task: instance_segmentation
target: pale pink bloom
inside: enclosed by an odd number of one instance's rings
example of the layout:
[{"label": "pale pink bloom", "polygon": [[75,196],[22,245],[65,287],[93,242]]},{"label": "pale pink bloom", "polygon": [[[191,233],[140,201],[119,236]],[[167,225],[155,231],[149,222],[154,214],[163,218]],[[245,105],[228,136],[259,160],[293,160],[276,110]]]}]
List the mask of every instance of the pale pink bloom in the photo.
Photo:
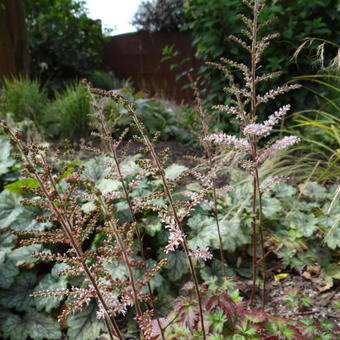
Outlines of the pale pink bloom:
[{"label": "pale pink bloom", "polygon": [[262,96],[258,95],[257,97],[257,101],[259,104],[268,102],[268,100],[273,99],[279,95],[287,92],[291,90],[296,89],[300,87],[300,85],[296,84],[292,84],[294,85],[284,85],[279,87],[274,90],[273,89],[269,91]]},{"label": "pale pink bloom", "polygon": [[184,240],[184,236],[182,232],[178,229],[179,230],[170,230],[169,238],[168,239],[168,243],[166,247],[165,248],[165,253],[169,254],[168,253],[175,250]]},{"label": "pale pink bloom", "polygon": [[295,136],[287,136],[282,139],[276,141],[274,144],[267,148],[263,150],[257,158],[256,161],[258,164],[263,163],[266,159],[274,157],[282,151],[295,144],[299,142],[300,140],[301,139]]},{"label": "pale pink bloom", "polygon": [[244,127],[243,132],[245,135],[262,136],[267,136],[270,132],[275,124],[277,124],[280,119],[290,110],[290,105],[285,105],[273,114],[269,116],[268,120],[264,121],[262,124],[258,123],[251,123]]},{"label": "pale pink bloom", "polygon": [[219,190],[221,194],[233,191],[234,189],[234,187],[229,185],[225,185],[227,186],[224,186],[220,188],[219,189]]},{"label": "pale pink bloom", "polygon": [[218,133],[220,134],[213,134],[209,136],[206,137],[205,140],[213,142],[219,144],[225,144],[234,148],[240,151],[246,152],[246,153],[250,152],[251,148],[250,144],[247,140],[242,138],[238,138],[234,136],[227,135],[223,133]]},{"label": "pale pink bloom", "polygon": [[177,225],[175,219],[169,216],[165,213],[160,213],[159,215],[162,222],[165,223],[165,228],[169,230],[170,232],[167,245],[165,248],[165,253],[168,253],[175,250],[184,240],[184,236],[183,234]]},{"label": "pale pink bloom", "polygon": [[270,179],[267,183],[261,186],[260,187],[260,191],[263,192],[266,190],[267,190],[273,186],[281,182],[287,181],[290,178],[287,176],[274,176],[274,177]]},{"label": "pale pink bloom", "polygon": [[194,250],[192,250],[189,252],[190,256],[195,258],[197,259],[201,259],[205,261],[208,260],[212,259],[213,257],[208,248],[198,248]]},{"label": "pale pink bloom", "polygon": [[220,105],[216,105],[212,108],[215,109],[227,112],[236,116],[241,120],[244,120],[246,115],[246,113],[245,111],[241,112],[238,108],[232,106]]},{"label": "pale pink bloom", "polygon": [[258,136],[263,136],[268,135],[271,130],[272,130],[272,126],[266,126],[263,124],[256,123],[253,123],[246,125],[243,130],[243,132],[245,135]]}]

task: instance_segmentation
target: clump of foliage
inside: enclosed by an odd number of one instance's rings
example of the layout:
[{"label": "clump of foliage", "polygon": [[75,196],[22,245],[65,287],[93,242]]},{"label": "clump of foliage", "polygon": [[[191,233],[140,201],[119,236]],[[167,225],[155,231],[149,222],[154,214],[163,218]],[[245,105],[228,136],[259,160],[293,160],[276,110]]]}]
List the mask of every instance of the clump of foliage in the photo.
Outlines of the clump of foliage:
[{"label": "clump of foliage", "polygon": [[132,82],[128,79],[119,80],[113,73],[112,71],[105,71],[97,70],[92,73],[88,78],[88,80],[92,83],[94,87],[99,88],[106,90],[128,89],[132,89]]},{"label": "clump of foliage", "polygon": [[183,5],[183,0],[148,0],[142,2],[139,6],[138,10],[135,14],[132,23],[138,30],[145,30],[150,32],[159,31],[176,31],[180,30],[185,23],[185,19],[182,7]]},{"label": "clump of foliage", "polygon": [[77,83],[68,86],[63,92],[56,93],[56,98],[49,108],[49,118],[58,124],[58,131],[63,138],[67,138],[73,141],[88,137],[90,132],[89,117],[91,110],[90,102],[87,90],[82,83]]},{"label": "clump of foliage", "polygon": [[92,72],[100,67],[102,62],[101,57],[103,38],[100,25],[87,17],[85,7],[85,1],[65,0],[25,0],[26,10],[26,24],[28,33],[31,62],[30,70],[32,77],[40,79],[45,84],[53,88],[60,88],[65,81],[89,76]]},{"label": "clump of foliage", "polygon": [[[296,176],[305,176],[308,172],[310,179],[321,181],[333,181],[340,177],[340,170],[338,165],[340,160],[340,141],[339,137],[340,131],[340,120],[338,117],[340,101],[339,91],[340,77],[340,45],[322,39],[312,38],[307,38],[301,45],[295,54],[296,61],[299,61],[298,57],[302,50],[307,48],[315,53],[316,57],[315,61],[318,65],[319,69],[316,74],[299,76],[292,80],[301,82],[307,90],[314,94],[318,102],[318,106],[293,113],[290,118],[291,124],[287,127],[282,127],[281,132],[293,131],[301,137],[302,143],[291,150],[291,152],[284,158],[287,162],[295,164],[296,169],[291,172]],[[325,55],[325,47],[330,45],[337,49],[335,57]],[[282,165],[282,170],[285,171],[289,167]],[[330,61],[326,65],[326,60]]]},{"label": "clump of foliage", "polygon": [[[200,287],[206,314],[207,328],[209,333],[209,339],[219,340],[228,339],[236,340],[261,339],[295,339],[308,340],[312,336],[316,339],[331,339],[336,335],[337,329],[335,325],[324,320],[320,320],[320,323],[311,322],[306,320],[299,322],[285,318],[273,316],[261,311],[251,310],[247,309],[246,306],[233,282],[227,279],[219,281],[215,278],[211,278],[205,284]],[[199,317],[196,303],[192,296],[192,285],[189,283],[182,288],[187,294],[176,299],[173,308],[166,318],[162,319],[165,330],[166,339],[180,340],[193,339],[202,339],[202,333],[198,323]]]},{"label": "clump of foliage", "polygon": [[8,113],[13,114],[13,119],[17,122],[25,120],[31,120],[38,126],[42,125],[47,106],[49,102],[47,95],[40,85],[38,81],[25,78],[16,78],[12,79],[4,79],[2,86],[0,97],[0,117],[5,118]]},{"label": "clump of foliage", "polygon": [[[271,72],[278,69],[283,70],[279,80],[284,83],[290,80],[292,75],[313,74],[314,61],[308,56],[302,58],[298,67],[289,60],[304,38],[312,36],[336,42],[338,38],[337,33],[340,29],[340,13],[336,0],[318,1],[295,0],[288,3],[277,1],[268,1],[263,13],[264,19],[272,19],[275,15],[278,19],[266,28],[266,33],[271,34],[279,31],[281,37],[272,43],[265,52],[266,65],[263,65],[264,71]],[[218,0],[214,1],[194,0],[184,0],[184,11],[188,22],[186,28],[192,31],[194,45],[197,51],[197,56],[203,60],[218,61],[222,56],[232,59],[241,57],[240,61],[244,61],[241,47],[230,44],[227,37],[231,34],[238,34],[240,25],[237,14],[240,10],[241,0]],[[224,78],[217,72],[212,71],[206,66],[202,66],[201,71],[202,77],[207,75],[209,86],[204,86],[209,89],[208,97],[209,102],[215,104],[223,100],[220,90],[223,86]],[[306,105],[313,101],[313,96],[307,91],[300,90],[298,95],[293,93],[285,95],[285,100],[291,103],[295,109],[304,109]],[[224,117],[227,125],[232,116],[228,115]],[[329,50],[335,49],[328,45]],[[278,104],[283,105],[279,98]],[[283,48],[285,52],[283,56],[282,52]]]}]

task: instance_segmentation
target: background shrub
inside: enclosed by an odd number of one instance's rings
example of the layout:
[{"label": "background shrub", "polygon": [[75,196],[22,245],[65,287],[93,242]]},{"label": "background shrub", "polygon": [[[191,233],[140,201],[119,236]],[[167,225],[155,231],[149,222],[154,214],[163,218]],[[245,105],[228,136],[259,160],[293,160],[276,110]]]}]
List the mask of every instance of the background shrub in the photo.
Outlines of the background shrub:
[{"label": "background shrub", "polygon": [[90,106],[90,102],[87,90],[81,82],[67,86],[64,92],[58,93],[56,95],[56,99],[50,108],[49,113],[51,121],[56,121],[59,125],[60,133],[61,137],[70,139],[72,141],[89,136],[90,127],[89,126],[89,119],[88,115],[91,111]]},{"label": "background shrub", "polygon": [[87,77],[96,69],[100,66],[102,62],[101,58],[103,39],[100,25],[87,17],[85,7],[85,1],[65,0],[25,0],[26,10],[26,22],[29,40],[29,45],[31,61],[31,76],[40,78],[44,84],[48,84],[51,88],[60,88],[64,82],[78,77]]},{"label": "background shrub", "polygon": [[[263,56],[267,63],[262,72],[271,72],[278,69],[283,70],[280,82],[286,82],[294,76],[313,73],[314,59],[302,55],[298,66],[289,60],[304,38],[312,36],[329,40],[335,42],[339,42],[340,18],[340,8],[336,0],[327,0],[323,1],[313,0],[307,2],[303,0],[283,1],[270,0],[264,11],[264,18],[278,17],[267,29],[268,34],[279,32],[281,37],[274,40]],[[244,56],[242,48],[228,40],[229,34],[236,34],[240,31],[241,23],[237,15],[241,10],[242,2],[238,0],[217,0],[213,1],[197,0],[184,0],[184,11],[188,22],[184,28],[191,30],[194,38],[193,42],[196,48],[198,57],[206,61],[219,61],[221,56],[232,59]],[[209,94],[208,98],[211,102],[215,103],[225,99],[225,95],[219,91],[224,85],[223,75],[206,65],[201,68],[201,74],[205,74],[209,84]],[[290,103],[297,109],[302,109],[315,104],[315,97],[307,91],[301,90],[284,95],[284,101]],[[282,105],[280,97],[275,105]],[[324,48],[332,50],[332,45]],[[273,84],[268,83],[269,87]],[[227,121],[231,118],[227,117]]]},{"label": "background shrub", "polygon": [[108,71],[96,70],[98,71],[94,71],[89,77],[89,80],[94,87],[106,90],[109,90],[125,88],[132,88],[132,83],[128,80],[125,79],[121,80],[116,77],[113,73],[112,71]]},{"label": "background shrub", "polygon": [[142,1],[133,19],[132,23],[138,30],[155,31],[178,31],[183,26],[185,22],[185,18],[182,7],[183,5],[183,0],[150,0],[148,1]]},{"label": "background shrub", "polygon": [[48,99],[45,90],[41,88],[39,82],[35,80],[31,80],[23,77],[19,78],[7,79],[3,80],[3,86],[0,97],[0,116],[5,117],[7,113],[12,113],[14,121],[32,120],[37,126],[41,125],[44,115],[45,109],[48,103]]}]

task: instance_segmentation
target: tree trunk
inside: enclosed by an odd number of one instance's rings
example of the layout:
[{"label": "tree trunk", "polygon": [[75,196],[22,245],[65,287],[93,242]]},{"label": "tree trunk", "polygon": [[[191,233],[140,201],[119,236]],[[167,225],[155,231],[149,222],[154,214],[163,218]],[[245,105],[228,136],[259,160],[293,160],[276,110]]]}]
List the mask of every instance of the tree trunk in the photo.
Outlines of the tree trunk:
[{"label": "tree trunk", "polygon": [[16,76],[20,74],[27,75],[29,66],[28,47],[27,36],[25,24],[25,17],[23,0],[0,0],[0,76]]}]

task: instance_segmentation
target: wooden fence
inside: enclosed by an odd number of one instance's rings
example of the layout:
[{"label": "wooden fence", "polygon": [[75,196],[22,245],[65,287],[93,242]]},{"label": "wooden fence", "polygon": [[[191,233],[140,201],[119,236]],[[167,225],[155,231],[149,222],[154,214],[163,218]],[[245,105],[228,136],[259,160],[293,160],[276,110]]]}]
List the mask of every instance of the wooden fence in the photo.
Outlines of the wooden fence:
[{"label": "wooden fence", "polygon": [[[104,47],[104,61],[105,65],[108,69],[113,71],[118,78],[130,78],[133,82],[136,89],[167,99],[176,101],[177,103],[193,101],[193,95],[192,90],[188,89],[182,90],[183,86],[188,83],[188,79],[185,75],[176,81],[176,75],[183,73],[188,73],[189,68],[196,70],[203,63],[195,57],[195,52],[192,46],[192,38],[190,33],[184,32],[159,32],[151,33],[143,32],[130,33],[111,37]],[[167,61],[161,62],[162,56],[162,49],[166,46],[174,46],[174,50],[178,51],[179,55]],[[180,64],[184,60],[187,62],[171,71],[170,66],[174,64]]]}]

